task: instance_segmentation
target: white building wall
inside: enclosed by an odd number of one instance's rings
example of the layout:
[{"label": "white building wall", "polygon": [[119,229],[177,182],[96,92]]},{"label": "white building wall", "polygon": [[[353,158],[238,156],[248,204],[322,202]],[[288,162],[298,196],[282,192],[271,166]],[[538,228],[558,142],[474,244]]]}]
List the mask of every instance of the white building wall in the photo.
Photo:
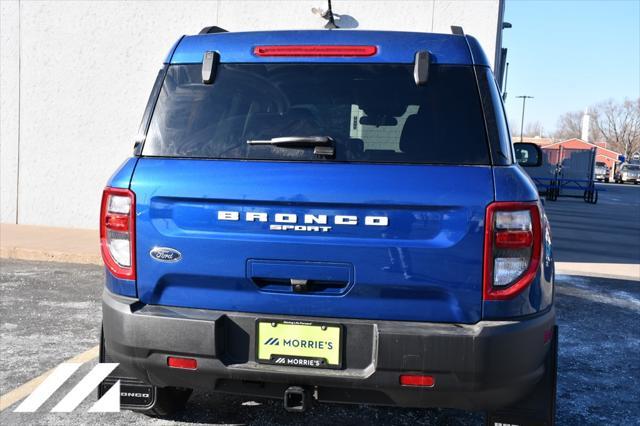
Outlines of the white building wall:
[{"label": "white building wall", "polygon": [[16,215],[18,154],[19,99],[19,4],[15,2],[6,2],[0,1],[0,223],[16,223]]},{"label": "white building wall", "polygon": [[[2,222],[70,227],[93,228],[97,226],[101,190],[110,175],[124,159],[131,154],[134,137],[155,76],[167,51],[181,34],[196,34],[203,26],[218,25],[231,31],[273,29],[322,28],[325,22],[311,11],[312,7],[327,7],[324,0],[269,1],[222,0],[212,1],[179,1],[75,2],[2,0],[1,5],[1,61],[0,196]],[[494,57],[500,1],[421,0],[369,1],[333,0],[334,14],[343,15],[337,22],[347,27],[450,33],[450,25],[459,25],[480,40],[491,61]]]}]

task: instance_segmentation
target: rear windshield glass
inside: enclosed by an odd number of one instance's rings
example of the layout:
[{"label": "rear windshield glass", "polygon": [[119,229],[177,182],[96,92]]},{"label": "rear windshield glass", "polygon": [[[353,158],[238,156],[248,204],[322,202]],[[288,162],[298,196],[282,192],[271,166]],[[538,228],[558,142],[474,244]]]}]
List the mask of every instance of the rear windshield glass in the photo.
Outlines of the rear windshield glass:
[{"label": "rear windshield glass", "polygon": [[[489,156],[480,104],[473,69],[466,66],[432,65],[426,86],[417,87],[413,77],[413,65],[394,64],[220,64],[214,84],[202,84],[201,64],[175,65],[169,66],[150,124],[142,154],[146,156],[255,160],[365,162],[450,164],[489,164]],[[334,158],[314,154],[314,146],[285,147],[265,144],[261,145],[247,144],[249,140],[267,141],[281,137],[311,137],[328,137],[335,150]]]}]

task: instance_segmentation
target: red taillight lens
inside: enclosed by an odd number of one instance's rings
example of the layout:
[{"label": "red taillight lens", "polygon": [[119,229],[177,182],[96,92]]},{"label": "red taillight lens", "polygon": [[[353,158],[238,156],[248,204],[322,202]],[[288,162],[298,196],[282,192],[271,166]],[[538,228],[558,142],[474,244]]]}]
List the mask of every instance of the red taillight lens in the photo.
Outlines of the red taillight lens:
[{"label": "red taillight lens", "polygon": [[377,54],[377,46],[356,46],[334,45],[285,45],[283,46],[256,46],[253,51],[254,55],[262,57],[368,57]]},{"label": "red taillight lens", "polygon": [[435,384],[435,380],[433,376],[425,375],[400,375],[400,384],[403,386],[429,387],[433,387]]},{"label": "red taillight lens", "polygon": [[522,248],[527,248],[531,246],[532,242],[533,236],[531,231],[498,231],[495,235],[495,243],[496,247],[501,248],[513,249]]},{"label": "red taillight lens", "polygon": [[132,280],[136,279],[135,270],[135,196],[133,192],[127,189],[114,188],[106,187],[103,193],[101,208],[100,227],[101,252],[105,264],[114,276],[118,278]]},{"label": "red taillight lens", "polygon": [[188,369],[193,370],[197,369],[197,360],[192,358],[172,357],[168,357],[167,361],[167,365],[173,368]]},{"label": "red taillight lens", "polygon": [[126,215],[107,213],[105,216],[105,224],[106,228],[116,231],[128,231],[129,227],[129,217]]},{"label": "red taillight lens", "polygon": [[484,300],[504,300],[512,298],[525,289],[534,279],[539,266],[541,250],[541,224],[540,211],[537,203],[515,202],[498,202],[490,204],[487,208],[485,226],[484,271],[483,286]]}]

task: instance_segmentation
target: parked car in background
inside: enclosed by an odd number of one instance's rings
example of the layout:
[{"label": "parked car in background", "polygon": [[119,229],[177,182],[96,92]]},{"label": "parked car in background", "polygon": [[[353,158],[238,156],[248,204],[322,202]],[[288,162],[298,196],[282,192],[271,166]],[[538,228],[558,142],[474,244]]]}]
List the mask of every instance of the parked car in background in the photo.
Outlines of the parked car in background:
[{"label": "parked car in background", "polygon": [[596,162],[594,170],[594,179],[598,181],[600,181],[609,182],[610,178],[610,170],[604,162]]},{"label": "parked car in background", "polygon": [[638,184],[640,181],[640,164],[622,164],[615,173],[614,178],[615,182],[620,183],[631,183]]}]

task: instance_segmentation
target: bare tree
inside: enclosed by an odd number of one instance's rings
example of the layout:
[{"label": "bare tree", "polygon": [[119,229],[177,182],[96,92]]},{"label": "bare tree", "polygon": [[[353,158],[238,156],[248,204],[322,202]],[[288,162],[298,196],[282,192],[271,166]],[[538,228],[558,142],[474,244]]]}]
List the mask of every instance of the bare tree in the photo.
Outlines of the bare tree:
[{"label": "bare tree", "polygon": [[[574,111],[563,114],[558,120],[557,129],[553,136],[555,139],[563,140],[582,137],[582,120],[584,115],[584,111]],[[594,124],[599,112],[594,108],[589,108],[590,121],[589,132],[589,142],[594,142],[603,140],[604,138],[598,126]]]},{"label": "bare tree", "polygon": [[626,99],[622,102],[617,102],[610,100],[598,104],[594,109],[595,114],[594,121],[595,126],[609,145],[609,147],[615,151],[622,153],[629,159],[633,153],[640,151],[640,98],[633,100]]},{"label": "bare tree", "polygon": [[541,122],[540,121],[536,121],[534,122],[530,122],[525,126],[524,135],[528,137],[544,136],[544,128]]},{"label": "bare tree", "polygon": [[581,138],[581,125],[583,113],[580,111],[574,111],[572,112],[568,112],[559,117],[557,125],[557,129],[554,134],[554,138],[562,140],[577,138]]}]

